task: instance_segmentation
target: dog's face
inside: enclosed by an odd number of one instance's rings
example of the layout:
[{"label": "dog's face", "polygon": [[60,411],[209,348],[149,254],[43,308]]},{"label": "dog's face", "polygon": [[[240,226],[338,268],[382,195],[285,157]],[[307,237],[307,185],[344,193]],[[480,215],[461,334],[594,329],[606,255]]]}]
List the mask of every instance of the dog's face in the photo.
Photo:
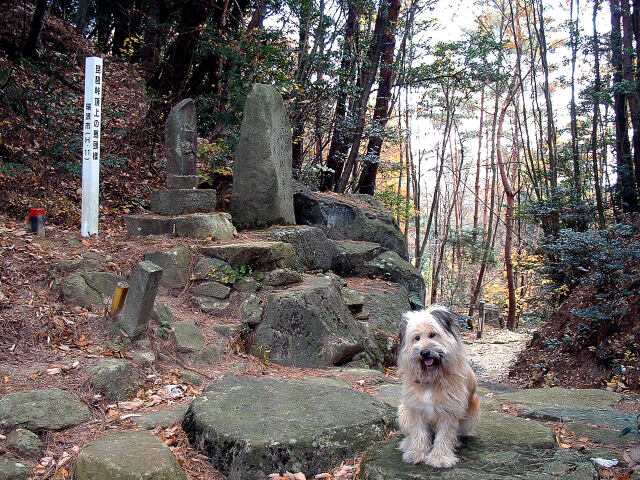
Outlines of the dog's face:
[{"label": "dog's face", "polygon": [[407,375],[417,383],[434,383],[447,370],[453,367],[459,361],[460,349],[460,342],[455,315],[445,308],[438,306],[433,306],[426,310],[404,313],[399,335],[401,343],[398,364],[402,376]]}]

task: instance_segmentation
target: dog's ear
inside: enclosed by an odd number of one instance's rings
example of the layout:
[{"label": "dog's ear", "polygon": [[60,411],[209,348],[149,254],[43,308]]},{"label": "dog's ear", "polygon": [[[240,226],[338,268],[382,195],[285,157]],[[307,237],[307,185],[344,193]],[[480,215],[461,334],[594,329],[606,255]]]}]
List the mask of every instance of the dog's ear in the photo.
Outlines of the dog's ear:
[{"label": "dog's ear", "polygon": [[400,322],[398,335],[399,339],[399,345],[402,346],[404,342],[406,331],[406,329],[408,322],[406,315],[403,315],[401,322]]},{"label": "dog's ear", "polygon": [[438,322],[443,328],[454,336],[458,336],[459,330],[457,316],[452,312],[445,307],[438,305],[436,305],[429,308],[429,312]]}]

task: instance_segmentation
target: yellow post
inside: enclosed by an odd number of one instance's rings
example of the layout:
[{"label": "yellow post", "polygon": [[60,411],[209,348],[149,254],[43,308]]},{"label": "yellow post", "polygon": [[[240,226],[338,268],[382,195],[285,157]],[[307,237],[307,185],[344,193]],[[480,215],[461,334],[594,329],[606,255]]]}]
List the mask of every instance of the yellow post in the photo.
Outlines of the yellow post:
[{"label": "yellow post", "polygon": [[127,282],[119,282],[116,287],[113,295],[109,313],[111,316],[115,316],[119,312],[123,305],[126,298],[128,292],[129,286]]}]

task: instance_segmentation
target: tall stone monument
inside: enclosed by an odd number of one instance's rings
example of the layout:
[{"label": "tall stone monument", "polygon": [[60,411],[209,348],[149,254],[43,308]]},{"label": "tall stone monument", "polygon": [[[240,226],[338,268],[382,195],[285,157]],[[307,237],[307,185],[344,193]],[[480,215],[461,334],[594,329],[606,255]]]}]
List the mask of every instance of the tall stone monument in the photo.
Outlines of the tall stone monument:
[{"label": "tall stone monument", "polygon": [[292,187],[292,132],[282,97],[274,87],[256,83],[245,101],[240,140],[235,153],[233,184],[231,199],[231,212],[234,225],[239,229],[261,228],[276,224],[291,225],[295,224]]},{"label": "tall stone monument", "polygon": [[165,234],[196,238],[211,238],[215,240],[228,240],[234,237],[235,231],[228,214],[215,212],[216,192],[212,189],[197,189],[198,179],[196,170],[197,150],[197,116],[193,100],[185,99],[172,108],[166,123],[167,189],[153,192],[151,198],[151,208],[154,215],[131,215],[124,218],[129,235],[138,236]]},{"label": "tall stone monument", "polygon": [[198,179],[196,172],[197,146],[197,117],[194,102],[190,99],[184,99],[172,108],[169,115],[165,126],[167,171],[167,189],[197,189]]}]

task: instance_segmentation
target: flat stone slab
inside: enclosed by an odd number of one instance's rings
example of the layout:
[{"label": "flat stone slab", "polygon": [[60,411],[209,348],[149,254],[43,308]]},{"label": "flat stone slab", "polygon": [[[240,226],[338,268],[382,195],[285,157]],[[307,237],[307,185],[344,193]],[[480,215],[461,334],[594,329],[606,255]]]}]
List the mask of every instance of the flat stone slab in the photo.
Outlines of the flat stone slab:
[{"label": "flat stone slab", "polygon": [[395,415],[393,410],[366,393],[335,385],[304,381],[291,381],[269,378],[241,377],[230,376],[217,381],[192,403],[183,422],[183,427],[193,445],[211,458],[214,466],[232,480],[263,480],[272,472],[303,472],[310,478],[340,464],[344,460],[370,447],[372,443],[385,437],[392,427]]},{"label": "flat stone slab", "polygon": [[204,337],[192,318],[176,323],[174,327],[174,335],[178,352],[186,353],[199,351],[204,346]]},{"label": "flat stone slab", "polygon": [[122,432],[108,435],[90,443],[81,450],[78,456],[74,478],[78,480],[149,480],[153,479],[164,480],[186,480],[186,477],[170,449],[157,437],[147,432]]},{"label": "flat stone slab", "polygon": [[361,464],[359,480],[422,480],[426,479],[467,480],[490,480],[525,479],[538,480],[562,478],[572,480],[598,479],[598,473],[587,457],[573,450],[557,448],[552,431],[540,423],[500,413],[483,411],[481,418],[472,436],[463,440],[461,445],[456,451],[460,461],[453,469],[436,469],[424,464],[412,465],[404,462],[398,447],[402,434],[378,444],[365,455]]},{"label": "flat stone slab", "polygon": [[210,213],[215,211],[216,203],[216,191],[212,189],[173,189],[171,190],[159,190],[152,193],[151,197],[152,213],[160,215],[181,215],[197,213]]},{"label": "flat stone slab", "polygon": [[464,440],[457,451],[460,461],[456,466],[450,469],[436,469],[423,464],[413,465],[404,462],[398,449],[399,437],[382,442],[365,455],[360,466],[359,480],[505,480],[510,479],[545,480],[557,479],[570,480],[597,480],[598,473],[587,457],[573,450],[565,449],[532,449],[527,446],[495,444],[490,437],[473,436]]},{"label": "flat stone slab", "polygon": [[535,389],[517,390],[499,394],[499,397],[508,401],[520,403],[541,403],[545,404],[595,408],[612,407],[624,398],[623,394],[596,389],[570,389],[559,387],[554,387],[543,389]]},{"label": "flat stone slab", "polygon": [[231,222],[228,215],[223,213],[197,213],[188,215],[166,216],[144,214],[124,216],[125,223],[128,235],[133,236],[161,235],[166,234],[174,236],[202,239],[209,237],[213,240],[231,240],[236,233],[235,228]]},{"label": "flat stone slab", "polygon": [[189,406],[188,403],[184,405],[177,405],[136,417],[132,417],[132,421],[143,429],[150,430],[158,426],[164,428],[168,428],[176,422],[182,420]]},{"label": "flat stone slab", "polygon": [[590,389],[569,389],[557,387],[546,389],[534,389],[509,392],[497,395],[500,399],[520,404],[519,409],[519,415],[528,418],[562,422],[574,422],[597,425],[612,429],[621,429],[625,424],[617,418],[627,418],[632,421],[636,416],[630,413],[613,409],[613,405],[624,398],[622,395],[604,390]]},{"label": "flat stone slab", "polygon": [[56,388],[37,390],[27,393],[22,392],[10,393],[0,399],[0,430],[11,430],[16,427],[22,427],[32,431],[51,430],[62,430],[85,422],[91,419],[91,413],[87,405],[75,399],[73,395],[67,391]]},{"label": "flat stone slab", "polygon": [[233,266],[247,265],[251,267],[255,270],[272,270],[280,268],[293,268],[296,264],[296,260],[295,251],[292,245],[284,242],[267,241],[257,242],[237,243],[231,244],[200,247],[199,252],[203,255],[223,260]]},{"label": "flat stone slab", "polygon": [[29,476],[31,469],[19,459],[10,455],[0,455],[0,479],[5,480],[26,480]]}]

